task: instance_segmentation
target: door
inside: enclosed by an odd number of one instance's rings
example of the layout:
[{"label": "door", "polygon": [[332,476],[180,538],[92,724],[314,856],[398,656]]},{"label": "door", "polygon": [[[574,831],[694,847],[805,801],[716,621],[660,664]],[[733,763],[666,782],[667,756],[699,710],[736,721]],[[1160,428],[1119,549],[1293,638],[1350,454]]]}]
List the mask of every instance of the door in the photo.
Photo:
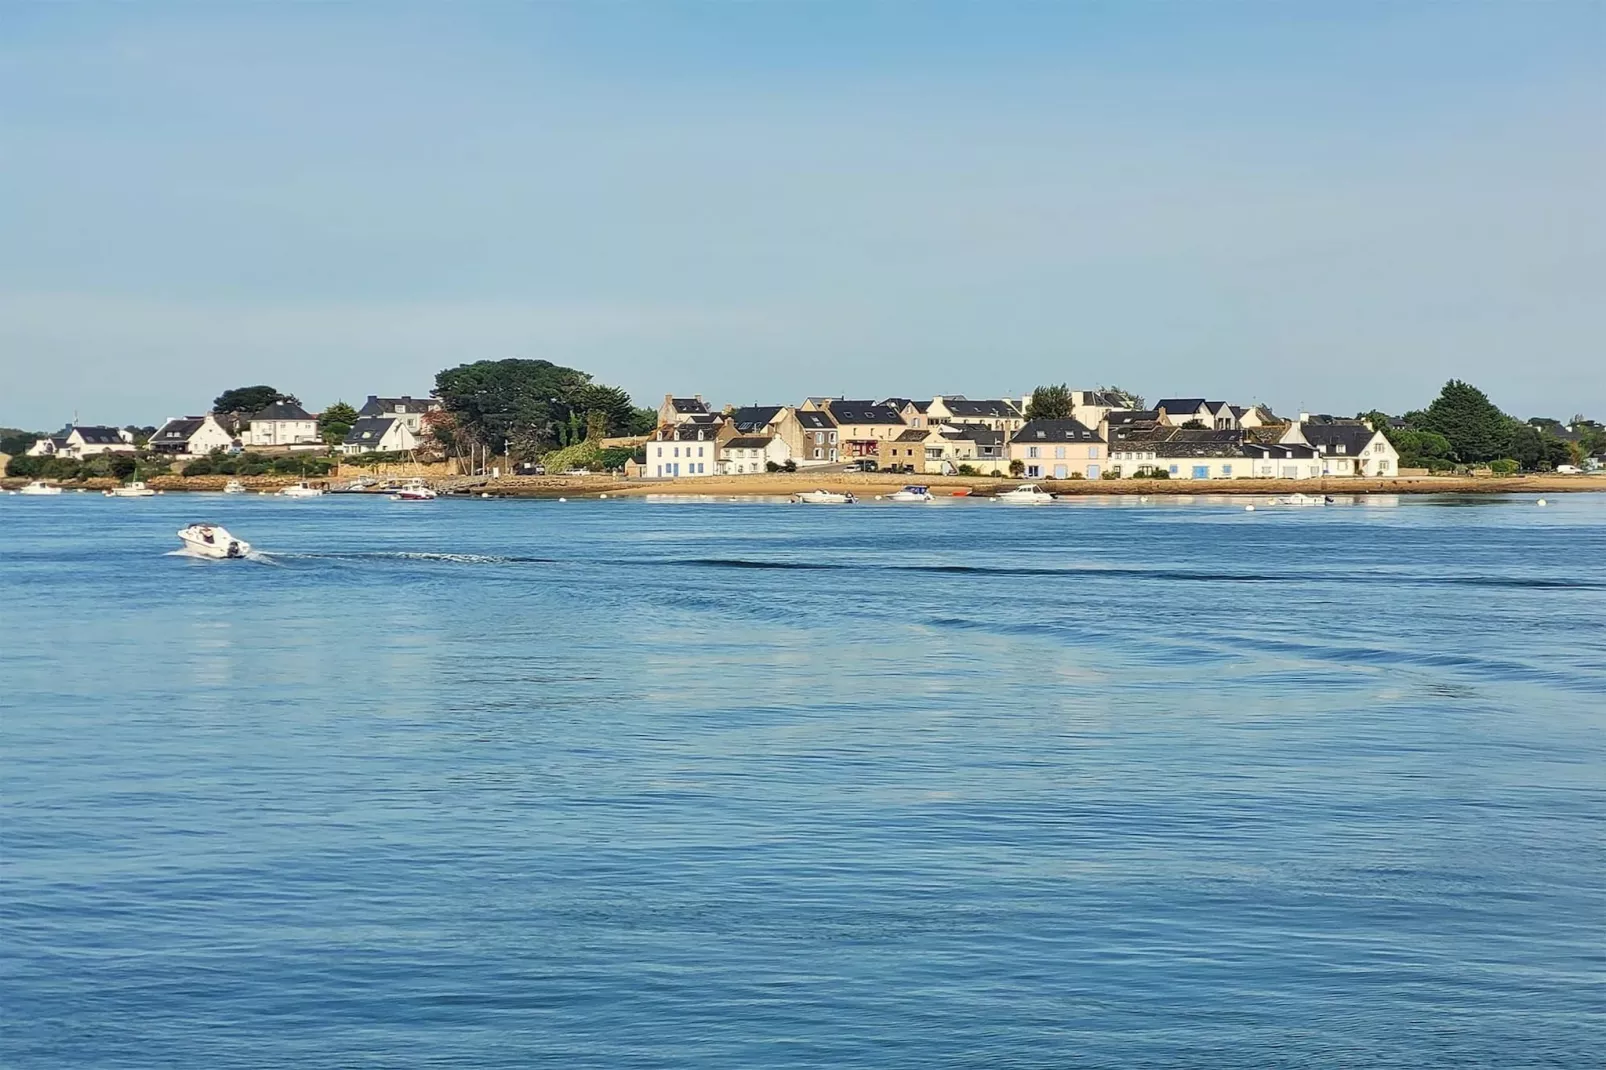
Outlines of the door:
[{"label": "door", "polygon": [[1088,464],[1086,471],[1086,477],[1089,479],[1096,479],[1100,478],[1100,466],[1096,464]]}]

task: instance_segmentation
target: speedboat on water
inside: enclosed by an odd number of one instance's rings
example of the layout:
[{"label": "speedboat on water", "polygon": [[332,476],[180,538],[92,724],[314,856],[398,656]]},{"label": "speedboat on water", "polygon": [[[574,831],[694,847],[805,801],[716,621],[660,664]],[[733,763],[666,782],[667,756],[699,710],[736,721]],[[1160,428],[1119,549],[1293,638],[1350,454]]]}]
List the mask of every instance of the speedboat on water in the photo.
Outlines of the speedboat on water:
[{"label": "speedboat on water", "polygon": [[888,496],[888,500],[895,502],[930,502],[934,500],[932,495],[927,487],[922,485],[907,485],[895,493]]},{"label": "speedboat on water", "polygon": [[438,496],[437,492],[421,479],[415,478],[409,480],[390,496],[391,501],[434,501]]},{"label": "speedboat on water", "polygon": [[305,482],[301,482],[285,487],[278,491],[278,495],[291,498],[308,498],[321,496],[326,493],[325,489]]},{"label": "speedboat on water", "polygon": [[800,504],[853,504],[858,500],[852,493],[840,493],[821,490],[814,491],[802,492],[795,496],[794,501]]},{"label": "speedboat on water", "polygon": [[1012,503],[1040,503],[1054,500],[1054,495],[1044,491],[1035,484],[1027,483],[996,495],[996,501]]},{"label": "speedboat on water", "polygon": [[1296,492],[1285,497],[1273,499],[1273,504],[1304,507],[1309,506],[1320,506],[1332,504],[1333,500],[1330,496],[1315,497]]},{"label": "speedboat on water", "polygon": [[247,488],[238,479],[230,479],[223,489],[223,493],[228,494],[241,494],[246,493]]},{"label": "speedboat on water", "polygon": [[143,497],[154,496],[157,492],[151,489],[142,481],[137,481],[104,491],[105,496],[116,497]]},{"label": "speedboat on water", "polygon": [[235,538],[225,529],[218,525],[194,523],[176,533],[190,552],[203,556],[219,559],[242,559],[250,553],[251,547],[247,542]]},{"label": "speedboat on water", "polygon": [[45,483],[41,480],[33,480],[15,492],[24,495],[58,495],[62,493],[62,488],[57,485]]}]

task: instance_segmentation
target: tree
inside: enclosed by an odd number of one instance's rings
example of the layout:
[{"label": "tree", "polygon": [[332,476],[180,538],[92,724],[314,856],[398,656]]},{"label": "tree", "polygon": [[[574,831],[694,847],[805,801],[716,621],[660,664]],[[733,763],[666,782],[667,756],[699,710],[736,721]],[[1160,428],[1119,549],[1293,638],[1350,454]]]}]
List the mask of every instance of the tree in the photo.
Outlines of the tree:
[{"label": "tree", "polygon": [[249,414],[257,412],[280,401],[299,404],[299,400],[270,386],[259,385],[226,390],[213,401],[213,411],[219,413],[238,413]]},{"label": "tree", "polygon": [[1206,429],[1204,423],[1199,418],[1193,418],[1180,425],[1180,429]]},{"label": "tree", "polygon": [[1448,440],[1455,458],[1463,463],[1485,462],[1508,455],[1514,422],[1492,403],[1482,391],[1468,383],[1451,379],[1427,409],[1415,414],[1412,423],[1418,429],[1436,432]]},{"label": "tree", "polygon": [[338,401],[325,409],[318,417],[317,424],[323,441],[330,445],[336,445],[343,441],[358,417],[355,409],[343,401]]},{"label": "tree", "polygon": [[1452,448],[1448,438],[1436,432],[1405,429],[1385,429],[1384,434],[1399,453],[1399,467],[1404,468],[1418,468],[1451,467]]},{"label": "tree", "polygon": [[135,475],[139,466],[136,457],[127,453],[110,454],[109,466],[110,474],[120,481],[126,480]]},{"label": "tree", "polygon": [[1027,420],[1048,419],[1071,419],[1073,408],[1073,400],[1071,392],[1066,384],[1037,386],[1033,392],[1024,415]]},{"label": "tree", "polygon": [[[605,435],[629,433],[639,420],[632,398],[622,389],[594,383],[590,374],[542,360],[509,359],[498,361],[481,361],[438,372],[435,393],[455,423],[458,450],[474,444],[525,458],[539,456],[555,447],[575,445],[586,440],[593,428],[600,428]],[[591,413],[601,414],[594,424]]]},{"label": "tree", "polygon": [[28,432],[13,428],[0,428],[0,454],[14,456],[24,454],[40,439],[48,436],[42,433]]},{"label": "tree", "polygon": [[1357,414],[1356,419],[1367,425],[1375,432],[1386,432],[1390,425],[1390,417],[1380,410],[1375,409]]},{"label": "tree", "polygon": [[1514,460],[1522,469],[1530,471],[1549,471],[1559,465],[1573,463],[1573,453],[1568,444],[1546,430],[1529,424],[1518,424],[1513,427],[1509,441],[1508,457]]}]

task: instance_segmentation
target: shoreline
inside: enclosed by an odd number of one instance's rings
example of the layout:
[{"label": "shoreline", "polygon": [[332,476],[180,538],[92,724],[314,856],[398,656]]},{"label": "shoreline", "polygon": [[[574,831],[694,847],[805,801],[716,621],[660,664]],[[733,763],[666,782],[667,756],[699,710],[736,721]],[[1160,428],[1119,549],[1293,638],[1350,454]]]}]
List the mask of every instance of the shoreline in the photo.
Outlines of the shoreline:
[{"label": "shoreline", "polygon": [[[879,473],[801,472],[628,481],[604,475],[573,476],[505,477],[442,496],[517,498],[674,496],[679,497],[788,497],[811,489],[851,493],[863,498],[890,493],[909,483],[928,486],[935,496],[988,496],[1028,481],[983,477],[906,476]],[[1293,494],[1486,494],[1606,492],[1606,473],[1580,475],[1537,475],[1502,477],[1410,476],[1387,478],[1331,477],[1299,480],[1281,479],[1165,480],[1147,479],[1030,481],[1061,497],[1138,496],[1256,496]],[[181,477],[160,476],[147,480],[152,489],[170,493],[221,492],[228,476]],[[271,492],[299,481],[293,477],[256,477],[242,480],[250,493]],[[119,484],[105,478],[59,484],[69,493],[80,489],[96,493]],[[16,490],[29,480],[8,477],[0,481],[0,489]],[[462,483],[462,476],[429,483]]]}]

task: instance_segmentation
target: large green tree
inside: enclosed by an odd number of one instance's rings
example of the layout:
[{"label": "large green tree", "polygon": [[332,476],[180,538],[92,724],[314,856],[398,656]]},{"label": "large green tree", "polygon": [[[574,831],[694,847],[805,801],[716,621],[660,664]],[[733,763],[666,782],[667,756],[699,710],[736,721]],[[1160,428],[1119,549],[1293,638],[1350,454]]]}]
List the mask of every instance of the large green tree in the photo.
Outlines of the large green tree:
[{"label": "large green tree", "polygon": [[1514,460],[1525,470],[1549,471],[1560,465],[1574,463],[1573,452],[1567,443],[1545,429],[1529,424],[1516,424],[1512,429],[1506,457]]},{"label": "large green tree", "polygon": [[1073,405],[1072,394],[1067,384],[1038,386],[1034,389],[1024,415],[1028,420],[1047,419],[1068,419],[1072,417]]},{"label": "large green tree", "polygon": [[438,372],[435,394],[452,418],[454,442],[461,449],[472,443],[509,453],[516,458],[534,458],[554,448],[576,443],[592,436],[629,434],[639,419],[629,394],[620,388],[594,383],[587,373],[541,360],[509,359],[497,361],[481,361]]},{"label": "large green tree", "polygon": [[270,386],[259,385],[226,390],[213,401],[213,411],[219,413],[239,413],[249,415],[278,402],[285,401],[299,404],[299,400],[292,395],[284,393]]},{"label": "large green tree", "polygon": [[326,444],[335,445],[343,441],[358,417],[356,409],[343,401],[339,401],[326,407],[318,417],[317,424],[321,437]]},{"label": "large green tree", "polygon": [[39,439],[46,437],[44,433],[30,432],[12,428],[0,428],[0,454],[15,456],[26,453]]},{"label": "large green tree", "polygon": [[1437,432],[1449,441],[1456,460],[1465,463],[1484,462],[1507,456],[1512,436],[1513,420],[1505,414],[1477,387],[1459,380],[1450,380],[1427,409],[1409,415],[1408,422],[1416,429]]}]

